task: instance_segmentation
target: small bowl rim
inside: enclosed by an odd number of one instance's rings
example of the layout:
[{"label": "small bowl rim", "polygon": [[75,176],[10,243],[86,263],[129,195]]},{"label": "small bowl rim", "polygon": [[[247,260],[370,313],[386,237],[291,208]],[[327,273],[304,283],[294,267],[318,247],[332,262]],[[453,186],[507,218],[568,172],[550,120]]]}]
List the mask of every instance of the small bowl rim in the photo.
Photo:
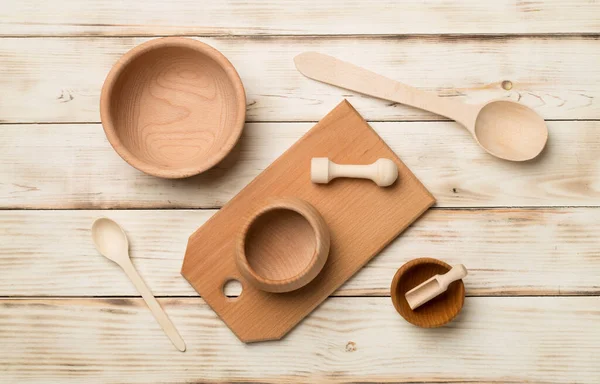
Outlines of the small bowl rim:
[{"label": "small bowl rim", "polygon": [[[180,37],[164,37],[147,41],[133,48],[120,57],[112,67],[105,80],[101,91],[100,102],[100,116],[103,129],[111,146],[128,164],[143,172],[157,177],[174,179],[190,177],[201,173],[213,167],[225,158],[237,144],[244,128],[246,111],[246,96],[242,81],[234,66],[221,52],[207,44],[195,39]],[[219,151],[197,166],[186,166],[185,168],[167,169],[141,160],[130,151],[121,141],[117,133],[117,129],[113,123],[111,112],[111,105],[112,94],[117,80],[123,72],[134,60],[151,51],[170,47],[181,47],[190,49],[200,53],[212,59],[222,68],[233,87],[238,100],[237,115],[227,142]]]},{"label": "small bowl rim", "polygon": [[[330,236],[328,228],[320,213],[310,203],[298,198],[283,198],[269,201],[253,212],[243,227],[236,245],[237,254],[236,261],[238,269],[242,275],[258,288],[270,292],[289,292],[300,288],[306,285],[320,273],[328,258],[330,247]],[[245,251],[246,239],[251,226],[262,216],[272,211],[281,209],[296,212],[311,225],[316,242],[310,261],[299,273],[294,276],[283,279],[272,279],[266,278],[256,272],[249,264]],[[311,276],[307,281],[302,281],[305,276]]]},{"label": "small bowl rim", "polygon": [[424,328],[437,328],[449,323],[461,312],[464,305],[465,295],[464,283],[460,279],[460,293],[461,301],[458,310],[445,321],[439,324],[425,325],[417,323],[406,317],[401,310],[398,300],[400,299],[397,291],[400,278],[406,274],[410,269],[418,265],[427,264],[435,264],[446,268],[450,270],[452,266],[441,260],[429,257],[419,257],[411,260],[402,265],[396,272],[393,278],[390,289],[390,297],[391,295],[393,305],[397,312],[409,323]]}]

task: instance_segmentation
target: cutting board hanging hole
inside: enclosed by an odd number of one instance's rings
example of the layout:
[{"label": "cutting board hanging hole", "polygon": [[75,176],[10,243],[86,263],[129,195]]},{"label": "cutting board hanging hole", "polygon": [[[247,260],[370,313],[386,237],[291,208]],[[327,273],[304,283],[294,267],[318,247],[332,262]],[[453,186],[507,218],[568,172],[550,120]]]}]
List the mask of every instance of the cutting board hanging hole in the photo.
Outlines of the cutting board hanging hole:
[{"label": "cutting board hanging hole", "polygon": [[222,287],[223,294],[230,300],[237,300],[241,295],[243,291],[243,287],[240,281],[236,279],[232,278],[225,281]]}]

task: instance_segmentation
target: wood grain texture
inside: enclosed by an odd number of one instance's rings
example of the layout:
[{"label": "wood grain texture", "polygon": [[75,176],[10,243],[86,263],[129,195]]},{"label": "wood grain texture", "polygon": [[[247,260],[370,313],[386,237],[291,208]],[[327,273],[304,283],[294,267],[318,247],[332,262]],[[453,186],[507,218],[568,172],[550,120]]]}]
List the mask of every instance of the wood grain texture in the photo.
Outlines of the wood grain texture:
[{"label": "wood grain texture", "polygon": [[289,292],[300,288],[308,284],[320,273],[328,258],[330,247],[330,231],[325,221],[317,209],[305,200],[287,197],[287,198],[270,200],[246,217],[246,221],[236,239],[236,259],[237,269],[244,279],[259,289],[270,292]]},{"label": "wood grain texture", "polygon": [[[452,123],[375,124],[376,129],[440,201],[441,209],[433,209],[333,295],[389,295],[390,280],[398,267],[413,257],[433,256],[474,268],[466,282],[467,295],[597,295],[593,297],[467,297],[463,313],[447,327],[422,332],[399,318],[388,297],[332,297],[281,342],[246,346],[240,343],[178,273],[188,234],[214,214],[215,210],[85,211],[91,208],[219,208],[313,125],[280,123],[318,120],[345,96],[370,120],[438,120],[438,116],[305,80],[293,67],[292,57],[305,50],[328,53],[425,90],[473,104],[504,96],[533,108],[546,119],[600,120],[599,2],[591,0],[501,0],[484,2],[477,0],[349,0],[342,4],[334,0],[281,1],[197,0],[132,2],[116,0],[8,1],[0,1],[0,162],[0,296],[136,296],[136,291],[114,264],[97,255],[89,238],[89,227],[96,216],[107,215],[125,225],[131,238],[133,262],[155,294],[190,297],[159,300],[191,345],[186,355],[175,352],[140,299],[0,299],[0,382],[104,383],[109,382],[257,382],[280,383],[319,382],[494,383],[598,383],[600,240],[599,207],[555,208],[447,209],[453,207],[542,206],[597,206],[600,196],[600,142],[598,121],[550,122],[549,152],[533,163],[515,167],[499,164],[474,148],[462,131]],[[22,123],[98,123],[100,88],[111,66],[125,51],[155,35],[222,36],[200,39],[223,51],[239,71],[248,91],[248,121],[254,122],[236,150],[209,174],[183,181],[158,180],[131,169],[112,151],[98,124],[30,125]],[[28,211],[20,208],[78,208],[82,211]]]},{"label": "wood grain texture", "polygon": [[[433,208],[337,291],[333,295],[389,295],[391,281],[397,269],[411,259],[421,257],[438,257],[451,264],[462,263],[469,268],[469,275],[465,282],[468,295],[551,295],[600,294],[600,260],[599,251],[600,216],[598,208],[457,210],[441,210]],[[195,292],[179,273],[189,234],[211,217],[215,211],[164,210],[94,211],[26,211],[0,211],[0,271],[0,296],[136,296],[137,292],[114,264],[97,254],[90,238],[90,227],[94,219],[100,216],[107,216],[117,221],[126,229],[130,243],[130,254],[134,265],[156,296],[197,296]]]},{"label": "wood grain texture", "polygon": [[220,52],[208,45],[193,39],[173,37],[149,40],[124,54],[111,69],[103,85],[100,101],[100,109],[102,124],[109,141],[122,158],[139,170],[158,177],[181,178],[192,176],[205,171],[220,162],[233,148],[241,135],[245,120],[246,101],[243,85],[234,67]]},{"label": "wood grain texture", "polygon": [[336,0],[312,0],[299,2],[257,1],[250,3],[236,0],[178,1],[170,4],[157,0],[148,0],[143,8],[136,3],[112,0],[101,0],[46,2],[35,0],[23,0],[4,3],[0,17],[0,35],[9,36],[84,36],[97,35],[101,36],[191,34],[205,35],[324,34],[471,34],[600,33],[600,26],[596,17],[600,9],[596,1],[576,0],[567,2],[559,0],[529,1],[499,0],[490,3],[473,0],[452,1],[448,0],[423,1],[407,0],[400,2],[389,0],[378,1],[354,0],[344,2],[342,10]]},{"label": "wood grain texture", "polygon": [[177,325],[188,345],[186,353],[177,353],[162,334],[140,299],[0,300],[0,357],[3,380],[10,383],[21,382],[101,383],[112,382],[144,383],[185,382],[345,383],[368,382],[439,383],[568,383],[597,384],[600,373],[597,357],[600,329],[600,297],[556,298],[525,297],[521,298],[467,298],[462,312],[450,326],[427,331],[407,323],[396,313],[389,298],[334,298],[326,302],[282,341],[243,345],[201,299],[167,299],[160,302]]},{"label": "wood grain texture", "polygon": [[527,161],[536,157],[544,149],[548,136],[547,128],[543,119],[531,109],[518,102],[507,100],[494,100],[475,105],[461,102],[454,98],[441,97],[434,93],[421,90],[328,55],[312,52],[304,52],[294,58],[295,65],[300,72],[309,78],[355,92],[432,112],[458,122],[470,133],[481,147],[491,154],[502,159],[513,161]]},{"label": "wood grain texture", "polygon": [[[347,101],[343,101],[232,199],[207,222],[190,235],[181,272],[186,279],[235,334],[244,342],[250,342],[280,339],[391,242],[435,203],[435,199],[360,115]],[[243,232],[247,224],[244,218],[271,200],[290,197],[300,199],[315,207],[329,229],[330,245],[327,261],[318,276],[308,284],[296,291],[275,294],[258,289],[246,280],[236,264],[237,244],[233,239]],[[400,181],[387,188],[380,188],[365,180],[345,180],[327,185],[316,185],[310,182],[310,165],[312,158],[327,155],[337,162],[354,163],[360,160],[370,163],[379,158],[389,158],[397,165]],[[239,280],[243,287],[241,295],[234,301],[223,293],[223,285],[231,279]]]},{"label": "wood grain texture", "polygon": [[[205,38],[199,39],[220,50],[232,63],[239,73],[247,93],[247,121],[318,121],[346,96],[367,120],[436,120],[440,117],[413,108],[360,95],[306,79],[294,66],[293,59],[300,52],[315,51],[332,55],[391,78],[446,97],[476,104],[496,98],[509,98],[532,108],[546,119],[600,119],[600,40],[596,37],[497,37],[479,38],[451,36],[447,37],[415,37],[358,38],[267,37],[255,38]],[[100,89],[111,67],[120,56],[148,38],[2,38],[0,42],[0,86],[5,96],[0,104],[0,122],[98,122]]]},{"label": "wood grain texture", "polygon": [[[247,125],[237,147],[222,163],[204,174],[184,180],[163,180],[143,174],[127,165],[110,147],[99,125],[6,125],[0,127],[0,142],[4,143],[0,156],[0,208],[208,208],[221,207],[307,131],[313,125],[309,123],[252,123]],[[468,134],[455,123],[445,122],[411,123],[371,123],[375,130],[436,197],[440,207],[555,206],[597,206],[600,200],[600,122],[573,122],[549,121],[549,145],[534,162],[517,164],[495,159],[477,146]]]},{"label": "wood grain texture", "polygon": [[130,258],[129,251],[129,245],[126,233],[116,222],[105,217],[94,220],[91,230],[91,236],[97,250],[101,255],[114,262],[120,267],[142,297],[158,323],[177,349],[182,352],[186,349],[184,342],[177,330],[133,265]]}]

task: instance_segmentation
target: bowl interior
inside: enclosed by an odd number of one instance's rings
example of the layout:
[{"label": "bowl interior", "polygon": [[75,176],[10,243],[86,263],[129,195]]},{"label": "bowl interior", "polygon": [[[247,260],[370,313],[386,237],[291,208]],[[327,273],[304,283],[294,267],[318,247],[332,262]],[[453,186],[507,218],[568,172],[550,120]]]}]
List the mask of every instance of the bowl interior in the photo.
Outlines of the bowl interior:
[{"label": "bowl interior", "polygon": [[235,85],[226,69],[209,54],[185,44],[180,44],[151,47],[132,57],[115,77],[113,85],[109,92],[108,117],[116,138],[122,147],[120,153],[128,162],[144,171],[161,170],[167,172],[175,170],[190,175],[209,168],[222,159],[234,146],[241,132],[244,117],[245,101],[239,94],[239,85]]},{"label": "bowl interior", "polygon": [[422,283],[436,274],[444,274],[450,270],[451,266],[439,260],[427,258],[413,260],[399,269],[394,278],[392,286],[392,299],[395,307],[400,314],[409,322],[415,325],[428,328],[441,326],[452,320],[460,311],[464,303],[464,285],[461,280],[451,283],[446,291],[433,299],[417,308],[413,311],[406,300],[405,295],[408,291]]},{"label": "bowl interior", "polygon": [[255,274],[265,279],[276,281],[291,279],[303,273],[310,265],[314,261],[317,244],[315,231],[305,217],[293,210],[282,208],[276,208],[265,212],[256,218],[249,227],[244,246],[244,250],[247,262]]}]

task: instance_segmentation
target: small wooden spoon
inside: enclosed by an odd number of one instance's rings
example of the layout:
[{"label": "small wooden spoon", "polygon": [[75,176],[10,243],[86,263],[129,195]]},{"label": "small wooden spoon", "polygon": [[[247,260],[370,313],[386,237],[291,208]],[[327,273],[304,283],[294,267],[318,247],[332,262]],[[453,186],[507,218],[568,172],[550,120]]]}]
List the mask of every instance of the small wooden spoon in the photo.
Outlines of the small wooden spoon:
[{"label": "small wooden spoon", "polygon": [[92,230],[92,237],[97,250],[104,256],[110,260],[118,264],[128,276],[138,291],[142,296],[157,321],[177,349],[182,352],[186,350],[185,343],[172,323],[138,273],[131,262],[128,250],[128,240],[124,231],[117,223],[110,219],[106,218],[99,218],[93,223]]},{"label": "small wooden spoon", "polygon": [[497,100],[479,105],[472,105],[448,98],[442,98],[432,93],[419,90],[330,56],[313,52],[307,52],[296,56],[294,60],[298,70],[307,77],[329,84],[379,98],[393,101],[436,113],[459,122],[468,130],[481,147],[494,156],[511,161],[525,161],[535,158],[545,147],[548,136],[547,126],[542,118],[529,108],[521,104],[506,100]]}]

